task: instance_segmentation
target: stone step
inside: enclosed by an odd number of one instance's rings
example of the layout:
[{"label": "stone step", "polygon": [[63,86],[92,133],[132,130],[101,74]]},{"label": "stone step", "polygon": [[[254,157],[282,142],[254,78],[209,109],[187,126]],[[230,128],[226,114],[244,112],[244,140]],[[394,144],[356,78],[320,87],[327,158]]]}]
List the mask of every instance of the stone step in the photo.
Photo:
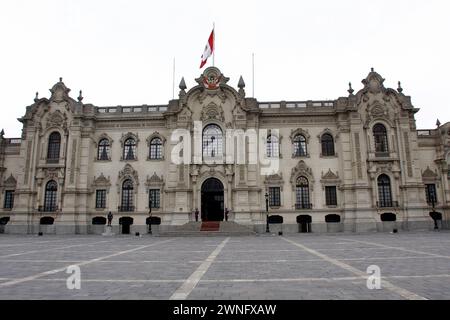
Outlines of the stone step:
[{"label": "stone step", "polygon": [[220,222],[216,222],[204,221],[206,222],[202,222],[202,224],[200,230],[201,231],[219,231],[221,223]]},{"label": "stone step", "polygon": [[158,236],[236,236],[255,235],[256,233],[252,230],[246,226],[237,223],[233,221],[222,221],[220,222],[206,221],[204,222],[189,222],[181,226],[177,226],[173,229],[169,231],[160,231]]},{"label": "stone step", "polygon": [[170,231],[164,231],[166,232],[161,232],[154,236],[163,237],[192,237],[213,236],[251,236],[255,235],[255,233],[249,232],[232,232],[210,231],[202,231],[194,232],[196,231],[191,232],[183,231],[184,232]]}]

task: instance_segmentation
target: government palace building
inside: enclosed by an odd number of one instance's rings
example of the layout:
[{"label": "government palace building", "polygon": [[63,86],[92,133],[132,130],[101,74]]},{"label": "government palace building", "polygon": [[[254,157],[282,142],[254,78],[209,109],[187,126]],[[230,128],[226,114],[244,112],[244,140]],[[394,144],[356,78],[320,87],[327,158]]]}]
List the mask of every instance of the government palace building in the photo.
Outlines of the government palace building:
[{"label": "government palace building", "polygon": [[82,93],[76,98],[70,96],[70,90],[61,80],[52,87],[50,97],[36,97],[19,120],[23,126],[21,138],[6,138],[2,130],[0,137],[0,232],[30,234],[99,234],[105,232],[108,212],[113,214],[112,229],[115,234],[140,233],[172,233],[194,230],[203,223],[229,224],[257,233],[264,233],[270,224],[270,232],[301,233],[396,231],[445,229],[450,227],[450,188],[449,184],[450,142],[450,123],[438,124],[434,130],[416,129],[415,114],[420,110],[412,105],[410,96],[404,94],[400,82],[397,89],[386,88],[382,77],[373,69],[362,82],[363,86],[356,92],[349,86],[348,94],[332,101],[276,101],[264,102],[246,96],[244,79],[240,78],[234,87],[217,67],[207,67],[196,81],[197,85],[188,89],[183,78],[180,83],[178,97],[163,105],[113,106],[98,107],[83,101]]}]

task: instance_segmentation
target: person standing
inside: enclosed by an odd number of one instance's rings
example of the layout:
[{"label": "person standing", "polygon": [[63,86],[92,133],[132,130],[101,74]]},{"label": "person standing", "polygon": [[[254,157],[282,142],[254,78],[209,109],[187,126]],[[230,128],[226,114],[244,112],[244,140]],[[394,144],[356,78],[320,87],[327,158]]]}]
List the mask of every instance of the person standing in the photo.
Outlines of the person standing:
[{"label": "person standing", "polygon": [[198,222],[199,212],[198,208],[196,208],[195,213],[195,221]]},{"label": "person standing", "polygon": [[112,221],[113,217],[113,215],[111,211],[110,210],[107,216],[108,224],[108,226],[111,226]]}]

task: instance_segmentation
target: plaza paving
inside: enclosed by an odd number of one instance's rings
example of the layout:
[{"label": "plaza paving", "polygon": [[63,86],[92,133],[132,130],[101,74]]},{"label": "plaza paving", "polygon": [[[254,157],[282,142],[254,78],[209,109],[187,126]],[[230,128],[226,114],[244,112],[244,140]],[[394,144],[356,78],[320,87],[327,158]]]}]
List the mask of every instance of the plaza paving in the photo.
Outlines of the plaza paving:
[{"label": "plaza paving", "polygon": [[[424,232],[423,233],[310,235],[220,237],[185,237],[117,236],[113,237],[91,236],[34,236],[0,235],[0,299],[247,299],[450,299],[450,232]],[[368,275],[366,271],[369,265],[380,266],[382,281],[380,290],[369,290],[366,285]],[[69,265],[79,265],[81,272],[81,290],[68,290],[65,282],[70,275],[66,272]]]}]

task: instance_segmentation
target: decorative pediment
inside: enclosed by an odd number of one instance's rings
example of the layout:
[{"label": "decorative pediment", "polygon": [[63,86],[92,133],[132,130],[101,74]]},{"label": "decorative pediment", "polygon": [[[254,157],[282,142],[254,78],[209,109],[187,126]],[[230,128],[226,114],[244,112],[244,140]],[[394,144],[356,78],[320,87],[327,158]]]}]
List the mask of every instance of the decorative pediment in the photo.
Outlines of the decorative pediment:
[{"label": "decorative pediment", "polygon": [[186,104],[179,113],[177,117],[177,120],[180,122],[186,122],[190,121],[192,116],[192,112],[188,106]]},{"label": "decorative pediment", "polygon": [[139,184],[138,173],[137,171],[133,169],[133,168],[130,164],[126,164],[123,170],[119,171],[118,180],[118,181],[122,181],[126,179],[132,179],[137,184]]},{"label": "decorative pediment", "polygon": [[139,141],[138,134],[136,133],[137,134],[130,132],[122,134],[122,136],[120,140],[121,145],[123,146],[124,142],[129,138],[131,138],[135,139],[136,145]]},{"label": "decorative pediment", "polygon": [[364,88],[371,93],[376,94],[381,92],[385,90],[384,83],[385,79],[381,77],[381,75],[376,72],[372,68],[371,72],[369,74],[366,78],[362,80],[363,85],[364,83]]},{"label": "decorative pediment", "polygon": [[162,144],[165,144],[166,140],[167,139],[163,136],[157,131],[156,131],[152,133],[146,140],[147,145],[150,146],[151,141],[155,138],[157,138],[161,139]]},{"label": "decorative pediment", "polygon": [[58,103],[65,101],[70,101],[70,99],[69,95],[70,89],[66,87],[64,83],[63,84],[62,79],[61,77],[58,83],[57,83],[50,89],[51,95],[50,101],[52,101]]},{"label": "decorative pediment", "polygon": [[12,174],[4,181],[4,184],[3,182],[4,187],[9,188],[15,188],[17,184],[17,181]]},{"label": "decorative pediment", "polygon": [[294,138],[298,135],[303,135],[308,143],[309,140],[310,138],[309,132],[301,128],[297,128],[299,129],[291,130],[290,138],[292,142]]},{"label": "decorative pediment", "polygon": [[431,170],[429,166],[427,166],[427,169],[422,172],[422,179],[427,180],[434,180],[438,179],[438,174],[435,172]]},{"label": "decorative pediment", "polygon": [[156,172],[154,172],[154,173],[151,177],[147,176],[146,185],[147,186],[163,186],[164,184],[163,176],[161,174],[161,177],[156,174]]},{"label": "decorative pediment", "polygon": [[[400,85],[397,91],[391,88],[385,88],[384,83],[385,79],[383,78],[376,72],[372,69],[369,74],[366,78],[362,80],[364,86],[356,95],[356,105],[360,105],[363,103],[367,103],[371,101],[376,101],[389,102],[394,106],[405,109],[413,110],[410,97],[406,96],[402,93],[403,89]],[[373,117],[381,116],[381,109],[376,108],[372,111],[374,111],[374,115],[370,112],[367,114]]]},{"label": "decorative pediment", "polygon": [[113,140],[108,134],[104,133],[102,133],[95,141],[96,147],[100,141],[104,139],[107,139],[109,141],[110,145],[112,144]]},{"label": "decorative pediment", "polygon": [[216,105],[216,104],[212,102],[205,107],[204,106],[202,110],[200,119],[201,121],[216,120],[223,122],[225,121],[224,112],[221,106]]},{"label": "decorative pediment", "polygon": [[[229,81],[229,78],[225,77],[218,68],[214,67],[208,67],[199,78],[195,79],[199,86],[202,90],[201,92],[197,97],[200,103],[203,103],[206,97],[215,95],[219,97],[224,104],[227,97],[224,91],[224,87],[229,87],[225,84]],[[237,97],[237,92],[232,93]]]},{"label": "decorative pediment", "polygon": [[225,77],[218,68],[214,67],[209,67],[205,69],[203,73],[199,78],[195,79],[198,84],[203,86],[207,89],[209,90],[213,90],[218,89],[221,84],[226,84],[229,80],[229,78]]},{"label": "decorative pediment", "polygon": [[109,187],[111,186],[110,177],[106,178],[103,174],[102,172],[101,175],[98,177],[96,177],[94,176],[93,186],[96,187]]},{"label": "decorative pediment", "polygon": [[323,135],[326,134],[330,134],[333,138],[334,140],[338,139],[339,135],[339,133],[337,133],[335,134],[331,129],[327,128],[326,128],[320,132],[317,136],[318,140],[319,138],[319,143],[321,140]]},{"label": "decorative pediment", "polygon": [[281,186],[284,184],[283,176],[282,178],[282,173],[278,173],[280,174],[275,174],[266,176],[265,179],[264,184],[268,186],[274,186],[272,185]]},{"label": "decorative pediment", "polygon": [[310,182],[314,182],[314,180],[312,170],[303,160],[300,160],[296,166],[292,169],[290,182],[294,185],[295,185],[296,181],[299,176],[305,176]]},{"label": "decorative pediment", "polygon": [[338,180],[339,178],[337,173],[335,174],[330,168],[327,173],[324,174],[322,171],[322,175],[321,179],[324,180]]}]

